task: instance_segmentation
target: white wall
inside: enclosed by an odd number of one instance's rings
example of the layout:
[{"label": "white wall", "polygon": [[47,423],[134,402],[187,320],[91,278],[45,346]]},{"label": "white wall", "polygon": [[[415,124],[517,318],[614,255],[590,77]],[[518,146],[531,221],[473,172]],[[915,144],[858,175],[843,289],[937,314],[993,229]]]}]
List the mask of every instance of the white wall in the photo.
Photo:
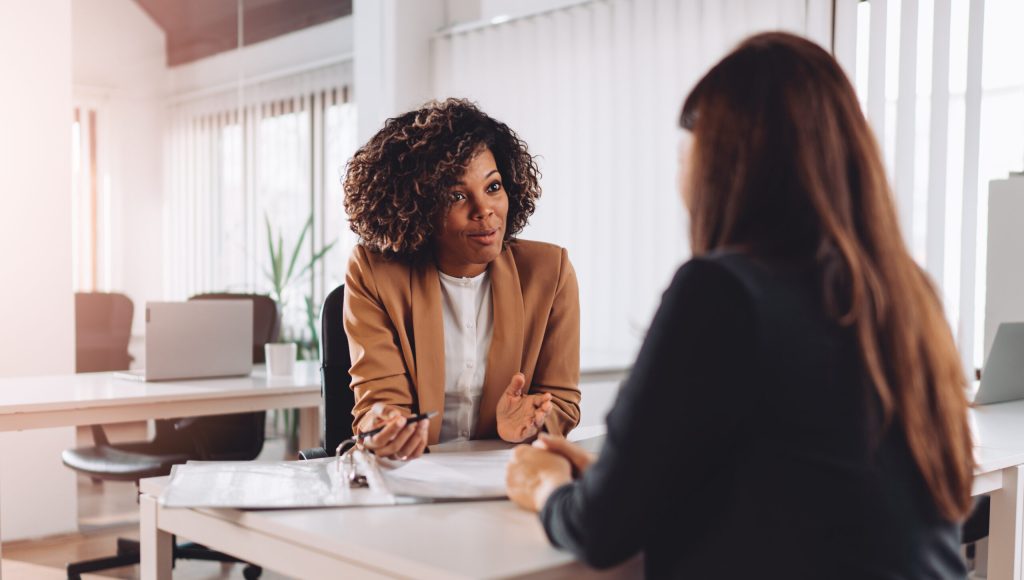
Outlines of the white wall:
[{"label": "white wall", "polygon": [[354,0],[355,42],[354,81],[358,111],[357,141],[363,144],[381,128],[385,119],[414,108],[433,97],[430,40],[445,24],[447,5],[441,0]]},{"label": "white wall", "polygon": [[[132,0],[71,0],[74,97],[76,104],[98,107],[100,188],[109,188],[110,206],[109,253],[101,252],[101,262],[110,275],[98,281],[98,290],[126,293],[135,303],[133,334],[137,336],[144,334],[144,303],[162,298],[162,145],[167,75],[164,31]],[[141,360],[141,349],[133,348],[133,353]]]},{"label": "white wall", "polygon": [[[67,373],[74,371],[73,297],[71,283],[70,197],[71,57],[71,0],[39,0],[32,2],[0,2],[0,77],[5,82],[0,94],[0,127],[4,127],[0,147],[3,179],[0,183],[0,317],[4,327],[0,337],[0,376],[22,376]],[[75,528],[76,510],[73,473],[61,465],[59,451],[75,444],[72,428],[0,434],[0,484],[3,500],[0,516],[4,541],[69,531]]]}]

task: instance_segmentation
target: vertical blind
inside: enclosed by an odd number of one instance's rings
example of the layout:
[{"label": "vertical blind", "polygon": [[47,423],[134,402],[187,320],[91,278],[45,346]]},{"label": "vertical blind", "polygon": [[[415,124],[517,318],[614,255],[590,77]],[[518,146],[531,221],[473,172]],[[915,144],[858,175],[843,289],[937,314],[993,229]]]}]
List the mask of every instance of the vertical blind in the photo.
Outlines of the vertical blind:
[{"label": "vertical blind", "polygon": [[867,116],[883,148],[905,236],[914,255],[939,287],[967,370],[981,366],[983,354],[982,336],[985,288],[986,240],[988,182],[1020,169],[1024,153],[1024,76],[1017,57],[1024,46],[1016,29],[1024,16],[1024,4],[1015,0],[837,0],[836,38],[857,40],[837,43],[837,55],[866,101]]},{"label": "vertical blind", "polygon": [[508,123],[528,143],[543,172],[543,195],[523,237],[567,246],[580,282],[583,367],[588,368],[615,367],[631,362],[665,286],[689,253],[684,211],[675,186],[677,119],[683,98],[702,73],[743,38],[755,32],[782,29],[807,36],[827,47],[831,46],[832,0],[596,0],[501,23],[457,28],[437,35],[433,42],[435,96],[470,98],[493,116]]},{"label": "vertical blind", "polygon": [[[165,147],[166,184],[165,295],[170,299],[183,299],[200,292],[270,292],[270,259],[266,223],[284,239],[285,260],[289,258],[305,223],[312,215],[313,229],[306,238],[298,262],[300,267],[322,248],[336,239],[339,247],[348,248],[355,243],[344,222],[338,175],[355,147],[355,110],[351,88],[351,60],[346,60],[309,71],[245,85],[240,88],[197,98],[181,99],[170,104]],[[336,249],[288,296],[284,322],[303,320],[303,296],[310,296],[317,304],[331,287],[341,282],[346,258]],[[304,328],[297,324],[292,336],[301,335]]]}]

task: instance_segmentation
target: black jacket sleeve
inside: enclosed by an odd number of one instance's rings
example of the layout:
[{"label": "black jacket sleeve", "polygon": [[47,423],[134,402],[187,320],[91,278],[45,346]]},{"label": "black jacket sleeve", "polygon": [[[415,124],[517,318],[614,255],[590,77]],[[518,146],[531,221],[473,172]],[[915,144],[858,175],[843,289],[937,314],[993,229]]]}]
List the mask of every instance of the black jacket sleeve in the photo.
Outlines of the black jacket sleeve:
[{"label": "black jacket sleeve", "polygon": [[598,461],[578,480],[553,492],[540,514],[551,543],[569,550],[592,567],[608,567],[621,562],[637,553],[656,529],[658,514],[664,513],[666,503],[701,502],[699,488],[716,463],[723,461],[752,405],[754,388],[749,370],[753,365],[756,326],[753,302],[741,282],[715,261],[697,259],[682,266],[663,297],[633,369],[607,418],[607,436]]}]

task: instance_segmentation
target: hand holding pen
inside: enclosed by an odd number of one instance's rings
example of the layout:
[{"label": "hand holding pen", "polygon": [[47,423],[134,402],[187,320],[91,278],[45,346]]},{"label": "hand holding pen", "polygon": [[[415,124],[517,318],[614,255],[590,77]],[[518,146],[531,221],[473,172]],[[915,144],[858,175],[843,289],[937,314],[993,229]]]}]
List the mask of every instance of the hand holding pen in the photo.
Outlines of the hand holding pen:
[{"label": "hand holding pen", "polygon": [[378,403],[370,411],[375,415],[374,428],[355,437],[363,447],[372,451],[375,455],[389,459],[408,460],[421,456],[427,447],[430,417],[436,415],[436,412],[407,417],[394,408],[388,409]]}]

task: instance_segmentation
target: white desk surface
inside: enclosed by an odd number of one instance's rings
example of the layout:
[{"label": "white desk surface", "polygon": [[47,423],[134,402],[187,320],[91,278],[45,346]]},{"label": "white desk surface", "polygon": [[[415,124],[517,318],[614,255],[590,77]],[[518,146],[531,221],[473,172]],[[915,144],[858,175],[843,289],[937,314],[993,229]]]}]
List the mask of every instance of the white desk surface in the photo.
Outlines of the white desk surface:
[{"label": "white desk surface", "polygon": [[93,373],[0,379],[0,431],[116,422],[291,407],[319,406],[320,400],[319,363],[315,361],[298,362],[293,376],[268,378],[262,365],[258,365],[251,376],[211,379],[151,382],[116,379],[112,373]]},{"label": "white desk surface", "polygon": [[[155,519],[161,529],[191,539],[222,550],[234,545],[242,558],[281,572],[307,578],[341,577],[341,569],[351,565],[361,576],[420,578],[502,578],[525,577],[564,578],[632,578],[641,576],[642,563],[638,558],[612,570],[600,572],[585,567],[566,552],[551,547],[537,516],[505,500],[375,507],[256,511],[158,508]],[[169,478],[154,478],[141,481],[140,492],[153,498],[158,497]],[[313,565],[318,554],[333,560],[318,568]],[[301,559],[292,551],[299,545],[310,557]],[[236,534],[247,541],[237,543],[227,536]],[[210,534],[214,537],[191,537],[189,533]],[[492,442],[482,442],[481,448],[493,448]],[[466,443],[448,449],[465,450]]]},{"label": "white desk surface", "polygon": [[320,377],[318,361],[298,362],[292,377],[267,377],[263,365],[258,365],[250,376],[213,379],[151,382],[116,379],[112,373],[92,373],[0,379],[0,431],[10,431],[70,426],[114,423],[130,421],[257,411],[281,408],[301,408],[300,431],[300,445],[310,446],[319,440]]},{"label": "white desk surface", "polygon": [[980,406],[970,409],[969,416],[975,446],[999,449],[1017,449],[1024,450],[1024,400]]}]

